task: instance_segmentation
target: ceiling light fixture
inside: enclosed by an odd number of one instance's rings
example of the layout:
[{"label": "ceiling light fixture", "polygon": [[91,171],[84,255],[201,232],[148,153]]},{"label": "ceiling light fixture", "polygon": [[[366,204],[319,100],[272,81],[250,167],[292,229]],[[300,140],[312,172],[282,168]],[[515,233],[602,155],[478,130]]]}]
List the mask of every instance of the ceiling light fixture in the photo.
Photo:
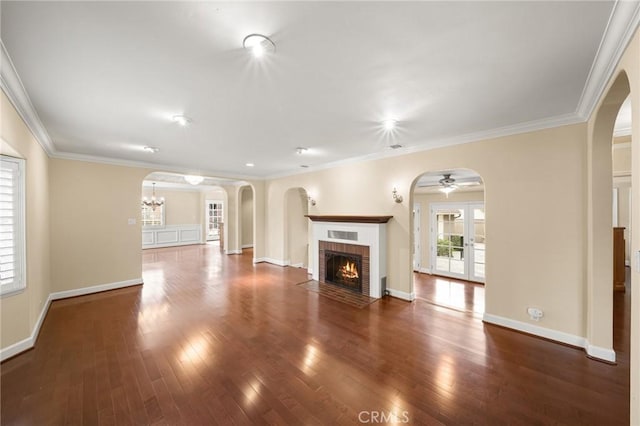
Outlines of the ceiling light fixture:
[{"label": "ceiling light fixture", "polygon": [[155,211],[157,207],[159,207],[163,205],[165,201],[163,196],[162,198],[156,199],[155,190],[155,188],[156,182],[152,183],[152,196],[150,200],[148,200],[146,196],[142,200],[142,205],[144,206],[151,207],[152,211]]},{"label": "ceiling light fixture", "polygon": [[189,125],[192,121],[192,119],[184,115],[174,115],[171,120],[183,127]]},{"label": "ceiling light fixture", "polygon": [[252,55],[257,58],[263,57],[265,53],[275,53],[276,47],[275,43],[268,37],[264,35],[256,33],[254,33],[246,36],[243,40],[243,47],[251,51]]},{"label": "ceiling light fixture", "polygon": [[391,131],[395,129],[397,125],[397,120],[393,119],[387,119],[382,122],[385,131]]},{"label": "ceiling light fixture", "polygon": [[195,175],[185,175],[184,177],[185,181],[186,181],[192,185],[197,185],[203,182],[204,178],[203,176]]},{"label": "ceiling light fixture", "polygon": [[246,167],[253,167],[256,165],[253,163],[246,163],[246,165],[245,163]]},{"label": "ceiling light fixture", "polygon": [[160,151],[161,150],[157,147],[149,146],[144,146],[143,149],[143,151],[151,153],[156,153]]},{"label": "ceiling light fixture", "polygon": [[296,149],[296,153],[299,155],[301,155],[308,151],[308,148],[302,147],[297,147]]}]

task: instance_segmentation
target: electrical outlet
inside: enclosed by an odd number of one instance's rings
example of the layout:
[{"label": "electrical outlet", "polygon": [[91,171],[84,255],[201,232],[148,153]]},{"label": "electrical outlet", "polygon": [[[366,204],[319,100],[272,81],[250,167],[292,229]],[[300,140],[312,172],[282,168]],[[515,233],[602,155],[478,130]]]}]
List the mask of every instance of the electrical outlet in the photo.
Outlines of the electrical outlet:
[{"label": "electrical outlet", "polygon": [[533,307],[529,307],[528,309],[527,307],[527,312],[531,319],[535,321],[539,321],[544,315],[543,311],[541,309]]}]

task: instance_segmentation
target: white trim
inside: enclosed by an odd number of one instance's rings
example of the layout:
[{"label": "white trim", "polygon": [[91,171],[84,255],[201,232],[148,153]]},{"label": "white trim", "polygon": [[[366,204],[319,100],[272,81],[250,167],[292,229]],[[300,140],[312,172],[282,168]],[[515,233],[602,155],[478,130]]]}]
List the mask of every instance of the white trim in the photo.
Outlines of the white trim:
[{"label": "white trim", "polygon": [[422,267],[418,269],[420,270],[415,271],[415,272],[427,274],[432,274],[431,269],[432,268],[422,268]]},{"label": "white trim", "polygon": [[623,127],[625,128],[614,129],[613,137],[617,137],[630,136],[632,133],[631,127]]},{"label": "white trim", "polygon": [[38,142],[47,154],[51,155],[55,150],[53,143],[46,129],[42,123],[32,103],[8,53],[2,41],[0,39],[0,86],[16,110]]},{"label": "white trim", "polygon": [[290,262],[289,260],[282,260],[265,257],[260,257],[262,258],[254,258],[253,263],[268,263],[273,264],[279,266],[289,266]]},{"label": "white trim", "polygon": [[253,248],[253,244],[252,243],[250,244],[246,244],[241,246],[242,249],[249,248]]},{"label": "white trim", "polygon": [[[491,130],[472,133],[438,141],[425,141],[419,145],[395,150],[391,149],[376,153],[328,163],[309,168],[304,171],[294,170],[260,177],[256,176],[243,176],[204,170],[200,174],[260,181],[301,174],[375,159],[393,157],[432,149],[539,130],[584,122],[592,113],[633,35],[640,21],[640,2],[626,1],[619,1],[614,4],[611,15],[590,71],[579,102],[575,112],[517,124]],[[57,151],[51,139],[37,114],[4,46],[0,39],[0,85],[14,106],[45,151],[52,157],[134,167],[141,167],[186,173],[193,172],[185,168],[149,163]]]},{"label": "white trim", "polygon": [[592,114],[606,87],[613,75],[622,56],[640,23],[640,2],[630,1],[616,1],[614,5],[605,31],[590,71],[582,94],[576,110],[576,115],[586,121]]},{"label": "white trim", "polygon": [[485,312],[483,316],[483,321],[489,323],[520,331],[537,336],[578,347],[585,348],[587,343],[586,338],[571,334],[515,320],[491,314]]},{"label": "white trim", "polygon": [[242,249],[237,249],[239,250],[225,250],[225,254],[230,255],[239,254],[243,254]]},{"label": "white trim", "polygon": [[51,302],[51,296],[49,296],[45,302],[30,336],[5,348],[0,349],[0,362],[19,354],[34,347],[34,346],[47,313]]},{"label": "white trim", "polygon": [[51,301],[72,297],[102,292],[136,285],[143,284],[142,278],[135,279],[93,286],[58,292],[50,293],[42,308],[41,312],[29,337],[4,348],[0,349],[0,362],[19,354],[34,347],[38,337],[42,325],[50,307]]},{"label": "white trim", "polygon": [[600,347],[589,344],[587,340],[587,344],[585,350],[590,357],[609,362],[614,363],[616,362],[616,354],[614,350]]},{"label": "white trim", "polygon": [[49,297],[52,301],[62,299],[79,296],[117,289],[143,284],[143,279],[140,278],[135,279],[111,283],[98,285],[63,291],[51,293]]},{"label": "white trim", "polygon": [[299,268],[304,268],[304,264],[302,263],[297,263],[295,264],[289,264],[290,267]]},{"label": "white trim", "polygon": [[412,302],[416,299],[416,297],[415,293],[408,293],[401,291],[389,288],[385,289],[389,295],[393,297]]},{"label": "white trim", "polygon": [[552,128],[581,123],[585,122],[585,119],[573,113],[535,120],[494,129],[487,130],[436,140],[426,141],[419,144],[397,149],[387,149],[383,151],[344,159],[312,166],[302,171],[294,170],[268,175],[264,179],[274,179],[305,174],[321,170],[331,169],[339,166],[356,164],[379,159],[389,158],[463,144],[483,141],[489,139],[525,133]]},{"label": "white trim", "polygon": [[483,322],[500,326],[558,342],[585,349],[586,353],[591,357],[610,362],[615,362],[615,353],[612,349],[608,349],[590,345],[587,339],[583,337],[519,321],[487,313],[483,314]]}]

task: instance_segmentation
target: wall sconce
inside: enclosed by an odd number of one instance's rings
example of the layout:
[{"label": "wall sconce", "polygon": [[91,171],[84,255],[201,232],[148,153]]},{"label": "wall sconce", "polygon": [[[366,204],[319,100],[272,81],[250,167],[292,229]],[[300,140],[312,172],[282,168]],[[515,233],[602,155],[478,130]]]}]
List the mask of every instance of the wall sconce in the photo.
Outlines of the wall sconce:
[{"label": "wall sconce", "polygon": [[403,202],[403,198],[402,195],[399,195],[395,187],[393,188],[392,194],[393,200],[397,203],[401,203]]},{"label": "wall sconce", "polygon": [[311,205],[312,206],[316,206],[316,200],[314,199],[310,196],[308,196],[308,200]]}]

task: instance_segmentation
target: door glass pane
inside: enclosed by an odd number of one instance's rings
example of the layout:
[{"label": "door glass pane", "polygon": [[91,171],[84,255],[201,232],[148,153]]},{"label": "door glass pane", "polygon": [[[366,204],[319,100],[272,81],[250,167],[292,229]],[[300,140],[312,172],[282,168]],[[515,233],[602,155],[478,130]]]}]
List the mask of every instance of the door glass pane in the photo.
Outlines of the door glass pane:
[{"label": "door glass pane", "polygon": [[437,241],[436,269],[439,271],[460,274],[464,274],[464,241],[463,237],[464,229],[464,209],[451,208],[436,211]]},{"label": "door glass pane", "polygon": [[473,208],[474,237],[473,245],[474,251],[474,256],[473,275],[478,278],[485,278],[485,215],[484,208]]}]

